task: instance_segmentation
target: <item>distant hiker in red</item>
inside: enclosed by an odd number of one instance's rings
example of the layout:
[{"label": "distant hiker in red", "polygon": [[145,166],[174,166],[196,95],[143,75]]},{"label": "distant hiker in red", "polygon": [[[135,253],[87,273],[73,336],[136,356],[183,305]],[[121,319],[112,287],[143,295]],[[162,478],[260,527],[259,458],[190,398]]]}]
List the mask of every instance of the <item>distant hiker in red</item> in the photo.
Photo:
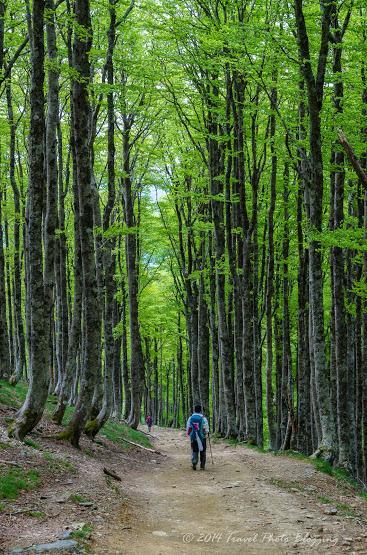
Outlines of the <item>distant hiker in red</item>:
[{"label": "distant hiker in red", "polygon": [[148,427],[148,432],[152,431],[151,430],[152,424],[153,421],[151,416],[149,415],[148,415],[145,420]]},{"label": "distant hiker in red", "polygon": [[202,413],[202,408],[200,404],[195,405],[194,412],[188,419],[186,428],[187,434],[191,441],[192,457],[192,469],[196,470],[200,452],[200,469],[204,471],[206,460],[206,437],[209,432],[209,426],[208,421]]}]

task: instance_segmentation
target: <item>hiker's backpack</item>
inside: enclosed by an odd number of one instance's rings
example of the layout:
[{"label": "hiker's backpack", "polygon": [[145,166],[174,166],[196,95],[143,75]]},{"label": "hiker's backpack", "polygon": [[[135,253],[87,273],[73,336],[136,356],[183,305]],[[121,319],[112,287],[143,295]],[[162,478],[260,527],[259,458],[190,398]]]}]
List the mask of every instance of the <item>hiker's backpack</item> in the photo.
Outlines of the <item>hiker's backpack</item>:
[{"label": "hiker's backpack", "polygon": [[193,414],[190,418],[190,420],[189,425],[191,429],[190,436],[191,441],[193,441],[197,440],[197,435],[199,438],[200,442],[202,442],[203,441],[205,436],[204,431],[204,417],[198,414]]}]

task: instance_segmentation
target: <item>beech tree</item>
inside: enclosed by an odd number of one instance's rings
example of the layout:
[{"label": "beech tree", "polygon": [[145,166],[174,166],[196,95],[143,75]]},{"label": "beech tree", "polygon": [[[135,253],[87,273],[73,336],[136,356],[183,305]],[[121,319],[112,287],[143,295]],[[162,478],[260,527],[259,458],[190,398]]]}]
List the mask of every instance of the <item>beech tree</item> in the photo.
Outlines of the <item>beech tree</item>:
[{"label": "beech tree", "polygon": [[[48,363],[48,342],[47,331],[51,309],[51,300],[49,291],[45,291],[45,284],[43,272],[43,238],[42,221],[45,203],[44,194],[45,189],[44,170],[44,142],[45,138],[44,95],[43,89],[44,77],[44,59],[45,55],[43,30],[44,22],[44,0],[37,0],[33,3],[31,20],[29,24],[31,56],[30,123],[29,146],[29,182],[26,215],[27,250],[28,286],[29,305],[28,310],[29,326],[28,337],[30,376],[29,388],[25,402],[11,428],[11,434],[22,440],[26,434],[34,428],[41,418],[47,397],[49,380]],[[44,237],[47,244],[50,239],[46,231]]]},{"label": "beech tree", "polygon": [[93,439],[109,418],[120,418],[136,429],[149,412],[157,424],[181,427],[195,404],[201,403],[215,433],[275,450],[297,450],[344,467],[364,482],[367,478],[366,419],[367,383],[365,373],[367,352],[366,279],[366,103],[366,8],[355,3],[324,0],[316,7],[302,0],[266,3],[191,1],[55,0],[0,2],[0,231],[0,377],[14,384],[21,380],[28,382],[28,396],[8,431],[21,440],[40,422],[48,394],[54,397],[53,421],[61,427],[66,413],[68,422],[58,436],[78,447],[83,433]]}]

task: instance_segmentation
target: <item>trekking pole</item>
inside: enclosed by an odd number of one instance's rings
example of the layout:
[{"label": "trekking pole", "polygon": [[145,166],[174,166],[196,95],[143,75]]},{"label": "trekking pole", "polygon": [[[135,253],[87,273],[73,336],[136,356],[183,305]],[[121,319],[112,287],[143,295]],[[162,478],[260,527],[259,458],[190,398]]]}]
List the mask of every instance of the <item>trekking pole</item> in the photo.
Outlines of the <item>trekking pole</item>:
[{"label": "trekking pole", "polygon": [[210,435],[208,432],[208,436],[210,451],[212,464],[214,465],[213,455],[212,452],[212,448],[210,439]]}]

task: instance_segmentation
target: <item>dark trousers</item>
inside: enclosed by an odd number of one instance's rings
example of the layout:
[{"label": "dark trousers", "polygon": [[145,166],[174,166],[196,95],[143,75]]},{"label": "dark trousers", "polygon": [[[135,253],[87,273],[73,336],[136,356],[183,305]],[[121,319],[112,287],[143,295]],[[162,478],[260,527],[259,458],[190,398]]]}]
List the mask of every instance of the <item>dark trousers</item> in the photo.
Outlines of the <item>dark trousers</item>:
[{"label": "dark trousers", "polygon": [[192,464],[195,465],[198,463],[199,455],[200,452],[200,465],[203,469],[205,467],[206,459],[206,439],[202,440],[203,447],[203,451],[199,451],[199,447],[197,441],[195,440],[191,442],[192,456]]}]

